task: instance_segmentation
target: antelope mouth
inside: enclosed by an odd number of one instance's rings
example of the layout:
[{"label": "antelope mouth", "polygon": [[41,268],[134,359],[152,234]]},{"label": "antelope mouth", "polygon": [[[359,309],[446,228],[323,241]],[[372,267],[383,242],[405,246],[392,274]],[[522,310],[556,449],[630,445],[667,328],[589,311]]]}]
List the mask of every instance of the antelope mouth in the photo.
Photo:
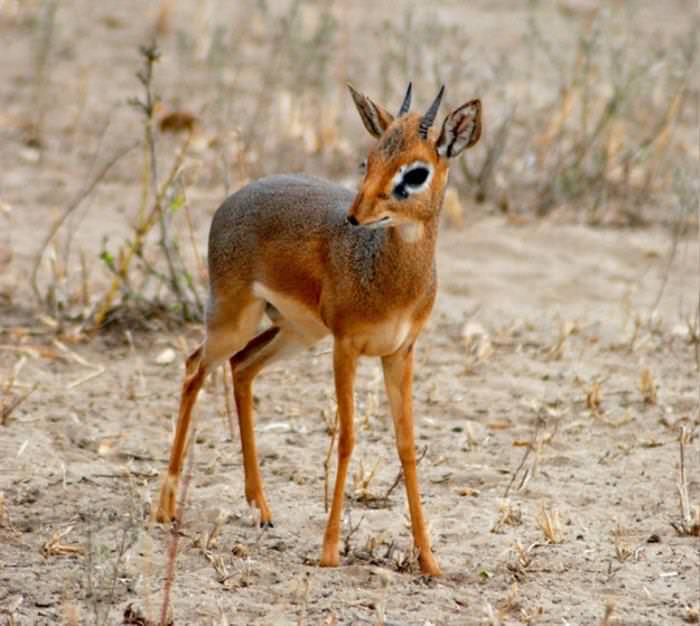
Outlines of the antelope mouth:
[{"label": "antelope mouth", "polygon": [[366,227],[370,229],[376,229],[388,227],[394,223],[392,216],[385,216],[376,221],[363,224]]},{"label": "antelope mouth", "polygon": [[394,224],[394,219],[390,216],[385,216],[377,220],[370,222],[360,222],[353,216],[351,215],[346,218],[346,222],[353,226],[360,227],[364,227],[370,229],[375,229],[387,227]]}]

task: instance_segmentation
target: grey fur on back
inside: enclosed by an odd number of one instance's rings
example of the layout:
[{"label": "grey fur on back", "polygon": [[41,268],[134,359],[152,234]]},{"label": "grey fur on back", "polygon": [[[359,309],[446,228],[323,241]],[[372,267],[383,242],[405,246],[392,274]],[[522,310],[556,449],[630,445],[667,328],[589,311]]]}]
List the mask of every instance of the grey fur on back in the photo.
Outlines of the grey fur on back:
[{"label": "grey fur on back", "polygon": [[237,276],[252,278],[252,263],[260,243],[292,243],[301,247],[310,241],[336,242],[327,259],[331,264],[364,269],[359,278],[371,281],[373,262],[379,251],[384,238],[384,231],[357,228],[347,223],[346,216],[355,196],[354,192],[324,179],[300,175],[274,175],[251,182],[227,198],[214,215],[209,233],[209,269],[212,285],[234,272]]}]

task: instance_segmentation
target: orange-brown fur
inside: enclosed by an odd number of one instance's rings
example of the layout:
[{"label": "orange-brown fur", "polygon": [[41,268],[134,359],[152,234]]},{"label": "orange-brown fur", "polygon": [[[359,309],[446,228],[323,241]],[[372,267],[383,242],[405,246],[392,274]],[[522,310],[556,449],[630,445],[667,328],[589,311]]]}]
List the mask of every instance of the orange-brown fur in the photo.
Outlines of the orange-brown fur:
[{"label": "orange-brown fur", "polygon": [[[207,313],[207,334],[203,345],[188,358],[177,427],[166,478],[162,485],[158,519],[169,520],[175,516],[175,493],[186,448],[192,408],[207,372],[224,360],[230,360],[244,461],[246,499],[260,510],[261,525],[270,525],[272,517],[264,491],[256,455],[252,393],[253,378],[271,361],[305,348],[329,333],[334,337],[333,364],[340,425],[336,482],[320,560],[322,566],[337,565],[344,487],[354,442],[353,385],[357,359],[361,356],[381,356],[387,393],[396,431],[396,444],[404,474],[414,537],[423,573],[437,575],[441,572],[433,554],[421,507],[416,468],[411,389],[414,344],[430,313],[436,295],[435,250],[439,215],[448,169],[447,156],[475,143],[480,132],[480,104],[475,100],[448,114],[440,133],[433,129],[421,136],[420,124],[432,114],[405,113],[397,118],[350,88],[365,127],[380,140],[368,154],[366,175],[356,195],[328,181],[302,176],[276,176],[251,183],[225,201],[212,220],[209,244],[210,295]],[[415,185],[408,194],[398,195],[393,185],[416,163],[430,173],[423,186]],[[260,333],[256,327],[266,310],[273,325]],[[437,110],[441,93],[431,109]]]}]

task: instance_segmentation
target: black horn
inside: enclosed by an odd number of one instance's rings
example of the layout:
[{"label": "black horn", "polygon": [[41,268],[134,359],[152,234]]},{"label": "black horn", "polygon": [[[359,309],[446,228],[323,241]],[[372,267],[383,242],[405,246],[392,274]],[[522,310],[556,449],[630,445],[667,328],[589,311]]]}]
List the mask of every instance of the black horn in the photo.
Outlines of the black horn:
[{"label": "black horn", "polygon": [[413,83],[409,82],[404,99],[398,114],[399,117],[403,115],[409,111],[411,103],[412,93],[412,84]]},{"label": "black horn", "polygon": [[442,85],[435,99],[421,120],[419,128],[419,133],[423,139],[427,139],[428,131],[433,123],[441,102],[446,87]]}]

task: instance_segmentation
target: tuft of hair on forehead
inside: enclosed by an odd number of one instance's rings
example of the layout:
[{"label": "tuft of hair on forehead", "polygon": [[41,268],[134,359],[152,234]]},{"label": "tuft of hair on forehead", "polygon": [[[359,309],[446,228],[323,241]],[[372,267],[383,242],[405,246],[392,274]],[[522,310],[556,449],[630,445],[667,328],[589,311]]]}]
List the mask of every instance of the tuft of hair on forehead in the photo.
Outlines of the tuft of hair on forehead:
[{"label": "tuft of hair on forehead", "polygon": [[387,159],[399,153],[404,149],[406,145],[404,131],[400,126],[395,126],[387,130],[380,140],[377,147]]}]

